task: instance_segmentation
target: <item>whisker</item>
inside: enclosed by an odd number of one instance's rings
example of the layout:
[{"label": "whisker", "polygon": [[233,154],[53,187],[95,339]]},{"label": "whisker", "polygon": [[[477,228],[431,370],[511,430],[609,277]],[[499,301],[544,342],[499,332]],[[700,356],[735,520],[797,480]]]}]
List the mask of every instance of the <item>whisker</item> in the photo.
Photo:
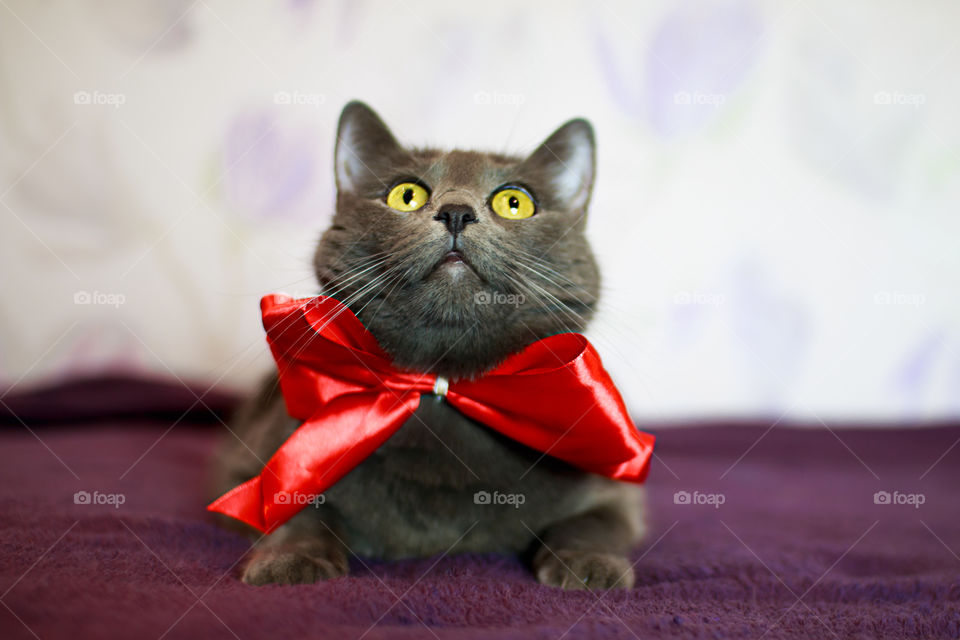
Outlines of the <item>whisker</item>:
[{"label": "whisker", "polygon": [[[508,268],[516,274],[531,292],[534,289],[540,293],[542,297],[556,306],[556,310],[564,313],[573,320],[577,329],[582,328],[586,323],[583,316],[575,311],[553,294],[529,279],[523,278],[521,274],[508,265]],[[535,300],[540,296],[534,296]]]},{"label": "whisker", "polygon": [[[585,293],[592,298],[597,299],[597,295],[587,290],[581,285],[572,280],[568,277],[549,266],[543,259],[519,249],[514,249],[517,258],[523,262],[527,262],[532,266],[541,268],[547,271],[551,274],[565,281],[574,287]],[[559,288],[566,288],[561,286],[556,282],[552,283]],[[541,272],[540,276],[546,278]]]},{"label": "whisker", "polygon": [[538,288],[543,293],[549,293],[527,280],[517,271],[511,267],[507,267],[514,275],[510,279],[518,286],[529,295],[531,300],[539,305],[556,324],[561,327],[568,327],[568,321],[563,319],[557,313],[557,311],[563,311],[573,319],[573,328],[579,329],[584,323],[584,319],[561,303],[555,308],[551,308],[542,298],[534,288]]},{"label": "whisker", "polygon": [[[533,273],[543,280],[546,284],[566,293],[572,294],[570,288],[561,285],[535,268],[518,261],[518,265]],[[583,300],[576,296],[576,302],[585,306],[591,306],[596,303],[597,299],[596,295],[578,286],[592,300]]]},{"label": "whisker", "polygon": [[363,263],[352,269],[345,270],[340,276],[330,281],[324,288],[326,295],[332,297],[336,295],[347,287],[349,283],[382,265],[391,257],[389,255],[384,257],[376,259]]},{"label": "whisker", "polygon": [[368,324],[372,324],[383,307],[390,295],[395,291],[397,286],[406,280],[412,268],[408,267],[396,278],[391,290],[383,297],[383,299],[373,315],[368,322]]}]

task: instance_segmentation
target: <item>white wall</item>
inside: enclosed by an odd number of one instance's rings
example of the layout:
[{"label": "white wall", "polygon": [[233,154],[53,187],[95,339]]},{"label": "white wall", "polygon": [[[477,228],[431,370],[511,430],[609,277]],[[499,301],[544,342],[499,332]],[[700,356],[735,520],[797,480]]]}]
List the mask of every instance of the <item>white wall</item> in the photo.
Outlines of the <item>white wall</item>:
[{"label": "white wall", "polygon": [[[592,119],[599,137],[599,170],[590,231],[606,275],[604,311],[591,334],[636,414],[656,418],[758,414],[804,418],[928,418],[960,415],[960,210],[960,51],[955,34],[960,8],[952,2],[582,2],[272,2],[133,0],[3,1],[0,20],[0,385],[22,387],[67,375],[118,370],[154,372],[209,384],[247,385],[269,365],[255,302],[267,291],[312,294],[309,255],[332,207],[331,145],[339,108],[352,97],[370,102],[405,142],[525,151],[570,116]],[[78,292],[96,293],[95,304],[75,304]]]}]

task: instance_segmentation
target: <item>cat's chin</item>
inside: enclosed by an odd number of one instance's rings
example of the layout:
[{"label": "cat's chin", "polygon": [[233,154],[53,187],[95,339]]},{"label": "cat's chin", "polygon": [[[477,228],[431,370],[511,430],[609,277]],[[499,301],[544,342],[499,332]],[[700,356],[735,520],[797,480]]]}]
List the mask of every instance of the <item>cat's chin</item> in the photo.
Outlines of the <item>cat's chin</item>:
[{"label": "cat's chin", "polygon": [[479,279],[474,269],[465,262],[461,261],[446,261],[437,266],[434,272],[438,277],[447,278],[454,282],[459,282],[472,276],[476,279]]},{"label": "cat's chin", "polygon": [[480,274],[466,260],[446,258],[440,261],[436,266],[427,276],[424,283],[431,291],[435,295],[452,303],[461,302],[472,302],[475,291],[479,291],[485,286],[486,282]]},{"label": "cat's chin", "polygon": [[458,285],[466,284],[466,280],[472,279],[480,283],[483,279],[461,252],[456,250],[451,250],[442,256],[428,276],[427,280],[447,280]]},{"label": "cat's chin", "polygon": [[513,352],[520,350],[524,345],[524,340],[518,336],[506,334],[502,331],[490,331],[487,327],[491,324],[499,327],[500,323],[480,322],[475,321],[468,324],[450,323],[441,318],[432,318],[413,323],[407,322],[390,326],[382,325],[375,327],[374,333],[381,345],[401,368],[447,376],[452,379],[472,377],[492,368]]}]

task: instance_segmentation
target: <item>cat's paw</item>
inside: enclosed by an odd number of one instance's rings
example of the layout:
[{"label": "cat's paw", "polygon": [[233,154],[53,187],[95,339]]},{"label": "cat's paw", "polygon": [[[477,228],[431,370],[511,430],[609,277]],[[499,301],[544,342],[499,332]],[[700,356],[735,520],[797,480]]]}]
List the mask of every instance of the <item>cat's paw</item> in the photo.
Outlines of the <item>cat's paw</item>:
[{"label": "cat's paw", "polygon": [[543,584],[574,590],[579,589],[602,590],[614,588],[630,588],[634,585],[635,577],[633,567],[626,557],[614,554],[576,550],[561,550],[543,555],[535,568],[537,580]]},{"label": "cat's paw", "polygon": [[311,556],[300,551],[282,548],[264,548],[255,550],[242,575],[243,582],[257,586],[269,584],[306,584],[342,576],[348,574],[348,564],[345,554],[336,552],[323,556]]}]

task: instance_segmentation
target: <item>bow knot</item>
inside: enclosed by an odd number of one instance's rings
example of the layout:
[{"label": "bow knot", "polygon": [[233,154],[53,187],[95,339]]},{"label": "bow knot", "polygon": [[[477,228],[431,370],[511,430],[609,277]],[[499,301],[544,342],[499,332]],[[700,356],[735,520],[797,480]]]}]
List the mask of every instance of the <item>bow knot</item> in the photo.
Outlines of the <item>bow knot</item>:
[{"label": "bow knot", "polygon": [[444,397],[447,395],[449,388],[449,381],[447,378],[438,375],[434,383],[433,388],[433,394],[440,397]]}]

